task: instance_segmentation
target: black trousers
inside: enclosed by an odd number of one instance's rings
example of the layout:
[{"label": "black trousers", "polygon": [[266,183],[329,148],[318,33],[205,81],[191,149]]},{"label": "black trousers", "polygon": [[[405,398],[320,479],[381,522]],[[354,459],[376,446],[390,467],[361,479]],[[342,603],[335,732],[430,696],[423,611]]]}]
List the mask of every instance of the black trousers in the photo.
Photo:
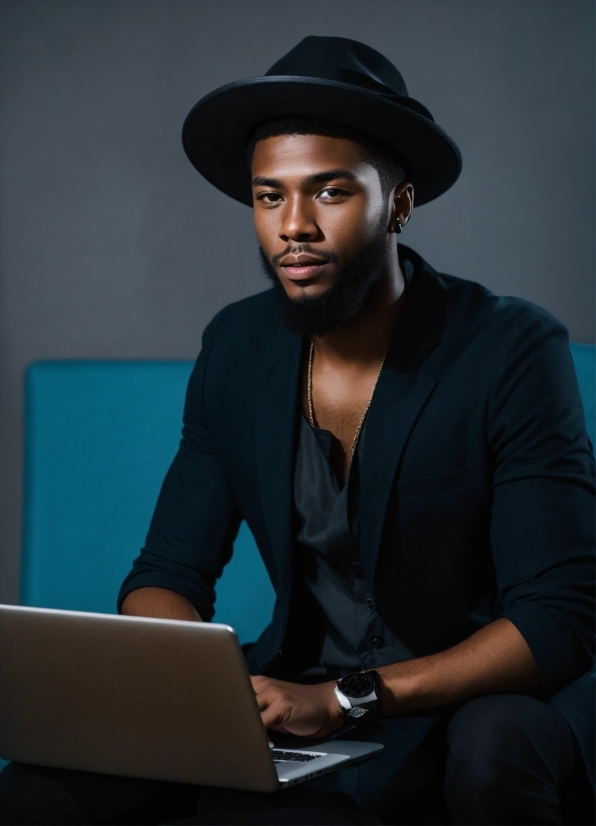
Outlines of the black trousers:
[{"label": "black trousers", "polygon": [[[586,793],[583,763],[570,729],[562,717],[544,702],[520,695],[497,695],[478,698],[461,706],[449,719],[423,714],[384,720],[357,733],[360,739],[383,742],[386,748],[378,756],[302,785],[268,795],[209,788],[202,788],[9,763],[0,776],[0,824],[194,823],[215,824],[268,823],[321,824],[438,822],[428,819],[431,812],[440,822],[459,824],[550,824],[592,822],[593,814],[572,807]],[[571,806],[566,817],[562,805]]]}]

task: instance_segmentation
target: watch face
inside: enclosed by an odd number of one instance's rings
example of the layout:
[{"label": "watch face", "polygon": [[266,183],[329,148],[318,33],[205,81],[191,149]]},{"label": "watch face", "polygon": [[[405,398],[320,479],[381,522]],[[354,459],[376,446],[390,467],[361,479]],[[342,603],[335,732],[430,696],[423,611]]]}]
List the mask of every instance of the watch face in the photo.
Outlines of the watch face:
[{"label": "watch face", "polygon": [[359,698],[364,697],[371,693],[375,687],[375,683],[374,676],[369,673],[352,673],[340,680],[339,685],[340,690],[348,697],[353,698]]}]

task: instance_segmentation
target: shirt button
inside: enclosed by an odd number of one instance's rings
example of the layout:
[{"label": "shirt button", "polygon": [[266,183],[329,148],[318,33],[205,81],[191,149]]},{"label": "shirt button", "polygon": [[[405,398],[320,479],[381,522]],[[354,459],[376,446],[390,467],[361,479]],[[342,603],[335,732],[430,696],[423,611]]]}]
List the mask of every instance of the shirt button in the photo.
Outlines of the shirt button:
[{"label": "shirt button", "polygon": [[370,641],[374,648],[381,648],[383,644],[383,640],[381,636],[376,634],[374,634],[370,636]]},{"label": "shirt button", "polygon": [[351,569],[354,576],[354,577],[361,578],[364,576],[364,571],[362,567],[359,563],[352,563]]},{"label": "shirt button", "polygon": [[373,610],[375,606],[374,600],[370,597],[366,599],[366,603],[367,607],[371,610]]}]

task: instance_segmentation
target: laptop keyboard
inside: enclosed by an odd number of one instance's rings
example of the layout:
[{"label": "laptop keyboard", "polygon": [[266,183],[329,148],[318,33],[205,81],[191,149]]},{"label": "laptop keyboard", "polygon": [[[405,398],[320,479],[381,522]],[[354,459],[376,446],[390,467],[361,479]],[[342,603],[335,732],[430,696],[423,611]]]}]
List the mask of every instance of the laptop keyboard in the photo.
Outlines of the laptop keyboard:
[{"label": "laptop keyboard", "polygon": [[270,750],[274,763],[283,763],[287,762],[306,763],[324,756],[326,756],[322,753],[310,753],[295,751],[288,751],[274,748]]}]

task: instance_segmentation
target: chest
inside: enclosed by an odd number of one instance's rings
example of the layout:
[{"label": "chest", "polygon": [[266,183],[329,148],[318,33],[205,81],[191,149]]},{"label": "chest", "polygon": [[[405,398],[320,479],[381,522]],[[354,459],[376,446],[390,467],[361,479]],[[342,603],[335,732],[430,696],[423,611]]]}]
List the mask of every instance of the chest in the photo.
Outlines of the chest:
[{"label": "chest", "polygon": [[374,391],[379,373],[379,365],[367,370],[337,369],[323,365],[319,367],[313,365],[309,382],[308,368],[304,369],[302,386],[303,408],[306,418],[310,421],[311,414],[317,427],[329,431],[332,435],[331,463],[336,474],[341,482],[345,481],[351,460],[354,446]]}]

